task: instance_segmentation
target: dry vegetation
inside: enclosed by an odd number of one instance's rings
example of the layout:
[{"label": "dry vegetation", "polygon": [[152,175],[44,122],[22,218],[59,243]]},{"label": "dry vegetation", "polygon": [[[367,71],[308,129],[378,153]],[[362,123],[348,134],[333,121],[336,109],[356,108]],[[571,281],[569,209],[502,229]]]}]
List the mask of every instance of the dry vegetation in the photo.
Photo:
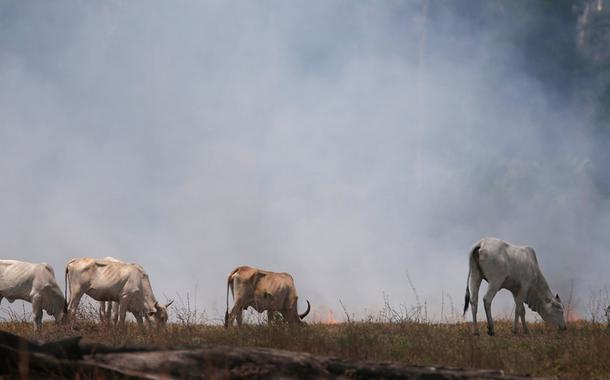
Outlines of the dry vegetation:
[{"label": "dry vegetation", "polygon": [[[451,300],[440,323],[430,321],[425,303],[417,302],[417,306],[393,308],[386,296],[384,309],[377,315],[358,321],[345,310],[346,323],[310,323],[295,327],[279,323],[268,326],[265,318],[257,314],[250,314],[249,323],[241,327],[224,328],[216,321],[210,321],[204,312],[200,312],[192,305],[187,294],[186,300],[179,299],[172,311],[175,321],[163,329],[153,328],[140,329],[133,321],[122,327],[97,323],[98,316],[96,306],[86,302],[81,305],[78,321],[65,325],[46,322],[41,332],[34,332],[29,313],[9,311],[7,321],[0,321],[0,329],[31,339],[47,341],[82,335],[85,342],[100,343],[116,347],[125,346],[141,346],[160,349],[195,348],[205,345],[222,345],[244,347],[266,347],[355,360],[396,361],[411,365],[435,365],[466,368],[501,369],[510,374],[529,374],[542,377],[555,376],[561,379],[580,379],[587,378],[610,379],[610,325],[605,321],[604,307],[608,302],[590,302],[588,319],[569,322],[567,331],[559,332],[539,322],[530,324],[530,335],[514,335],[511,330],[512,322],[505,319],[496,321],[496,336],[472,336],[470,323],[460,321],[460,313],[456,311]],[[486,330],[481,321],[481,332]]]},{"label": "dry vegetation", "polygon": [[600,378],[610,379],[610,333],[605,324],[582,321],[570,323],[568,331],[559,333],[539,323],[532,324],[531,333],[526,336],[512,334],[510,321],[500,321],[497,326],[497,337],[471,336],[468,323],[437,323],[404,320],[393,323],[370,319],[366,321],[352,321],[336,324],[311,324],[300,326],[253,324],[238,328],[225,329],[221,326],[197,323],[174,323],[161,330],[141,330],[134,322],[122,327],[112,327],[85,320],[66,326],[57,326],[51,322],[45,324],[43,331],[38,334],[33,330],[31,323],[21,321],[1,322],[0,329],[21,335],[30,339],[53,340],[81,334],[86,341],[118,346],[144,345],[148,347],[171,348],[193,348],[208,344],[268,347],[357,360],[398,361],[409,364],[501,369],[514,374],[531,374],[539,376],[556,376],[563,379]]}]

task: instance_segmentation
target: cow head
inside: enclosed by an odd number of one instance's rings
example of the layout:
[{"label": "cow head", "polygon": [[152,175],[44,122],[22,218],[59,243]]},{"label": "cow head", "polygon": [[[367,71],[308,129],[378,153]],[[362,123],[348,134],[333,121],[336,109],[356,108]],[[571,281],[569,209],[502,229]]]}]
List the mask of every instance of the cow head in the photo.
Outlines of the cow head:
[{"label": "cow head", "polygon": [[544,320],[555,325],[561,330],[565,330],[566,328],[564,309],[559,295],[556,295],[556,297],[545,300],[545,301],[539,313]]},{"label": "cow head", "polygon": [[53,289],[47,289],[43,294],[42,299],[43,299],[42,303],[43,308],[49,315],[54,317],[57,323],[64,322],[67,317],[67,305],[64,297],[60,290]]},{"label": "cow head", "polygon": [[67,318],[67,312],[64,308],[63,301],[61,304],[51,305],[46,308],[45,309],[49,315],[53,316],[56,322],[59,323],[65,322]]},{"label": "cow head", "polygon": [[310,303],[307,299],[306,301],[307,303],[307,307],[305,311],[301,314],[298,313],[297,308],[297,303],[296,299],[295,299],[293,307],[289,309],[287,313],[282,312],[282,316],[283,315],[285,320],[290,323],[300,323],[304,324],[303,320],[309,313],[311,308]]},{"label": "cow head", "polygon": [[162,305],[157,302],[156,301],[154,306],[155,310],[148,313],[149,317],[154,317],[158,324],[162,326],[164,326],[167,322],[168,318],[168,314],[167,309],[174,301],[173,300],[168,303],[164,305]]}]

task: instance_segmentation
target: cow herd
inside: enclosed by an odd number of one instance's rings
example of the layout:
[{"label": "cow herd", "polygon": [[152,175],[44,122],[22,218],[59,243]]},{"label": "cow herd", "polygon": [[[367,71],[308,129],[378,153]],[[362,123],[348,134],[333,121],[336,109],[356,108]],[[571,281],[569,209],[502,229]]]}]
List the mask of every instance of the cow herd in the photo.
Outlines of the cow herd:
[{"label": "cow herd", "polygon": [[[142,266],[109,257],[101,259],[81,258],[71,259],[65,267],[65,293],[62,293],[56,281],[53,269],[46,263],[38,264],[12,260],[0,260],[0,304],[4,297],[10,302],[19,299],[31,302],[35,327],[40,330],[42,323],[43,309],[59,323],[76,314],[82,296],[86,294],[100,303],[99,314],[102,321],[124,322],[128,312],[132,314],[141,327],[145,319],[151,325],[153,320],[159,325],[164,325],[168,319],[168,308],[171,303],[163,305],[158,302],[153,292],[148,275]],[[516,306],[512,332],[517,333],[520,319],[525,334],[528,330],[525,320],[525,304],[540,315],[542,319],[562,330],[566,328],[563,305],[558,295],[554,296],[539,267],[535,252],[531,247],[514,245],[496,238],[484,238],[475,243],[469,254],[469,268],[466,291],[464,313],[471,307],[474,333],[478,335],[477,314],[479,286],[484,279],[488,284],[487,292],[482,299],[487,319],[488,335],[494,335],[494,324],[491,313],[491,303],[499,289],[508,289],[513,295]],[[289,323],[299,323],[307,316],[311,307],[308,300],[306,310],[299,315],[297,308],[297,292],[291,274],[267,271],[241,265],[230,272],[227,279],[226,310],[224,323],[226,328],[235,321],[241,326],[243,311],[250,307],[261,313],[266,311],[269,324],[278,317]],[[229,312],[229,290],[233,294],[234,304]],[[610,322],[610,305],[606,311]]]},{"label": "cow herd", "polygon": [[[32,306],[35,327],[39,330],[42,326],[43,309],[59,323],[76,314],[81,299],[84,294],[99,302],[99,319],[104,322],[124,322],[128,312],[132,314],[141,327],[144,319],[150,324],[154,321],[161,326],[165,325],[168,319],[168,308],[173,301],[163,305],[158,302],[155,296],[148,276],[143,267],[137,264],[125,262],[112,257],[106,257],[102,259],[84,258],[76,258],[69,261],[65,269],[64,293],[61,292],[52,267],[45,263],[37,264],[14,260],[0,260],[0,304],[4,297],[11,303],[18,299],[30,302]],[[241,265],[230,273],[227,280],[227,311],[225,317],[225,326],[229,326],[234,319],[241,326],[243,311],[250,307],[260,312],[266,311],[270,324],[278,314],[285,321],[291,323],[300,322],[310,311],[309,300],[305,312],[300,315],[297,311],[297,293],[291,274],[266,271]],[[233,293],[234,305],[229,314],[229,289]]]}]

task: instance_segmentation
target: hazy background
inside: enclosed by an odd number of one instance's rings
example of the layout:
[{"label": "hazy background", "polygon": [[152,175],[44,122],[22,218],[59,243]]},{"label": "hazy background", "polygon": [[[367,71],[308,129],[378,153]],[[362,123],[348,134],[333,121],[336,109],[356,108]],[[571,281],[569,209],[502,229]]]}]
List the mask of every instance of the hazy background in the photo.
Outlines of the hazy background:
[{"label": "hazy background", "polygon": [[[566,298],[573,280],[583,315],[591,292],[610,286],[610,150],[604,86],[596,66],[608,61],[602,50],[585,51],[581,39],[589,35],[584,14],[607,15],[607,9],[587,8],[598,0],[555,6],[553,2],[485,1],[455,2],[439,1],[334,1],[283,2],[171,1],[0,1],[0,257],[52,264],[63,290],[63,270],[69,258],[112,256],[144,265],[159,300],[187,295],[213,319],[224,313],[226,275],[236,266],[246,264],[293,274],[301,299],[308,298],[316,308],[331,308],[341,320],[340,299],[349,312],[361,315],[381,309],[385,292],[393,305],[416,303],[406,272],[431,313],[438,318],[442,299],[461,309],[467,276],[467,254],[474,241],[487,235],[534,247],[552,289]],[[506,291],[496,309],[510,311],[512,299]]]}]

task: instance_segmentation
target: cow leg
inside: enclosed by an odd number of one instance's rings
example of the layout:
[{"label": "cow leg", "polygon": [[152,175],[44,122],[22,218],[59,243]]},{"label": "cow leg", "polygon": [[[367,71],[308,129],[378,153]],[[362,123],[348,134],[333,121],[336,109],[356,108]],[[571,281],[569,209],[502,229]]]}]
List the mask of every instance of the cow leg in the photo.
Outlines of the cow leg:
[{"label": "cow leg", "polygon": [[105,317],[105,302],[100,300],[98,310],[100,321],[100,322],[104,323],[106,318]]},{"label": "cow leg", "polygon": [[273,324],[274,320],[274,312],[270,310],[267,310],[267,322],[270,327]]},{"label": "cow leg", "polygon": [[518,325],[520,313],[520,306],[521,302],[520,302],[518,293],[513,292],[513,296],[515,304],[514,318],[513,323],[512,330],[513,334],[517,334]]},{"label": "cow leg", "polygon": [[491,312],[491,307],[492,301],[495,296],[500,289],[501,285],[501,281],[499,284],[495,283],[489,283],[488,290],[483,298],[486,315],[487,319],[488,329],[488,335],[492,336],[495,334],[494,329],[494,325]]},{"label": "cow leg", "polygon": [[110,312],[112,315],[112,319],[115,325],[116,324],[118,323],[119,315],[119,303],[117,302],[112,302],[110,306]]},{"label": "cow leg", "polygon": [[106,313],[105,319],[106,317],[107,322],[110,323],[112,319],[113,307],[113,302],[111,301],[107,301],[105,315]]},{"label": "cow leg", "polygon": [[227,322],[227,327],[231,326],[234,319],[235,320],[237,321],[238,326],[241,326],[242,322],[242,313],[243,307],[240,303],[236,303],[231,310],[228,317]]},{"label": "cow leg", "polygon": [[523,331],[526,335],[528,333],[528,329],[525,323],[525,308],[524,304],[526,291],[520,290],[518,293],[514,294],[515,306],[515,316],[513,326],[513,333],[517,335],[518,323],[520,317],[523,325]]},{"label": "cow leg", "polygon": [[516,296],[514,297],[515,303],[515,312],[513,324],[512,329],[513,334],[517,334],[517,328],[519,319],[520,311],[520,307],[518,302]]},{"label": "cow leg", "polygon": [[99,311],[100,315],[100,319],[102,323],[110,323],[111,319],[112,309],[112,302],[110,301],[100,301],[100,309]]},{"label": "cow leg", "polygon": [[33,297],[32,302],[32,309],[34,316],[34,322],[35,328],[38,332],[41,329],[42,325],[43,310],[42,309],[42,300],[40,295],[37,295]]},{"label": "cow leg", "polygon": [[119,303],[118,311],[119,317],[119,322],[122,324],[124,324],[126,318],[127,308],[127,299],[123,298],[122,298]]},{"label": "cow leg", "polygon": [[243,308],[240,307],[236,314],[236,318],[237,324],[238,326],[242,326],[243,320]]},{"label": "cow leg", "polygon": [[478,297],[480,285],[482,280],[477,271],[472,271],[471,274],[469,287],[471,295],[470,302],[472,316],[473,330],[473,334],[479,335],[479,330],[477,322]]},{"label": "cow leg", "polygon": [[521,308],[520,316],[521,320],[524,334],[529,334],[529,330],[526,324],[525,317],[526,312],[525,307],[522,303]]},{"label": "cow leg", "polygon": [[526,324],[525,317],[526,311],[525,307],[524,302],[526,296],[525,292],[521,300],[521,304],[520,317],[522,323],[523,329],[524,334],[529,334],[529,330]]},{"label": "cow leg", "polygon": [[71,315],[75,315],[77,309],[79,305],[81,299],[84,293],[80,287],[80,286],[76,285],[71,286],[71,289],[70,300],[68,304],[68,314]]}]

